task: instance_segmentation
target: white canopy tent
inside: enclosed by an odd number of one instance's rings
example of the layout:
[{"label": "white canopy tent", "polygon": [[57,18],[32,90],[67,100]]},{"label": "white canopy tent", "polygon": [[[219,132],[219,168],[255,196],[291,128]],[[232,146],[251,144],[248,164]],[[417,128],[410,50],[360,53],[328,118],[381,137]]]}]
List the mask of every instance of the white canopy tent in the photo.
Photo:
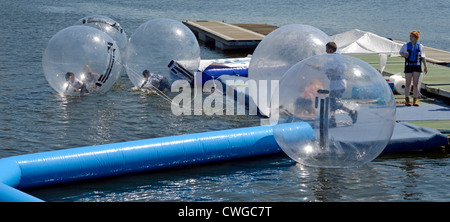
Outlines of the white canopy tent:
[{"label": "white canopy tent", "polygon": [[358,29],[354,29],[349,31],[331,36],[331,39],[336,43],[338,47],[339,53],[344,54],[352,55],[373,54],[380,54],[380,72],[382,73],[386,65],[387,61],[387,57],[394,56],[400,56],[399,52],[402,46],[402,45],[384,37],[382,37],[370,32],[362,31]]}]

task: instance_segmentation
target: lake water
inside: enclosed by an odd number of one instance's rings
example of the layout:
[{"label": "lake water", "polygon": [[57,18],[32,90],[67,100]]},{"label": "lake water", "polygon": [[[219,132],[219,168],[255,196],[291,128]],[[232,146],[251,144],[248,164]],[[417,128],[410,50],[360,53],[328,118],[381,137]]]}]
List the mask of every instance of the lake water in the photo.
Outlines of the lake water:
[{"label": "lake water", "polygon": [[[93,3],[86,1],[0,0],[0,105],[0,157],[101,144],[259,125],[259,116],[176,116],[172,114],[169,104],[159,96],[132,90],[132,84],[124,72],[112,90],[103,95],[72,98],[61,97],[47,83],[42,70],[42,55],[47,43],[54,34],[88,15],[105,15],[119,22],[129,37],[139,25],[153,18],[169,18],[177,20],[224,20],[231,23],[264,23],[279,26],[295,23],[312,25],[331,35],[343,32],[356,28],[383,36],[406,41],[410,30],[417,29],[422,32],[422,43],[427,46],[450,50],[450,26],[447,15],[450,11],[450,4],[445,0],[425,1],[329,1],[323,0],[313,1],[289,0],[272,2],[255,0],[225,1],[185,1],[177,0],[162,4],[157,1],[104,0]],[[27,190],[32,194],[47,201],[305,201],[450,201],[449,153],[443,151],[380,156],[372,162],[359,168],[345,169],[323,169],[307,167],[297,164],[284,155],[256,158],[175,169]],[[201,46],[201,58],[208,59],[241,56],[246,54],[226,54]]]}]

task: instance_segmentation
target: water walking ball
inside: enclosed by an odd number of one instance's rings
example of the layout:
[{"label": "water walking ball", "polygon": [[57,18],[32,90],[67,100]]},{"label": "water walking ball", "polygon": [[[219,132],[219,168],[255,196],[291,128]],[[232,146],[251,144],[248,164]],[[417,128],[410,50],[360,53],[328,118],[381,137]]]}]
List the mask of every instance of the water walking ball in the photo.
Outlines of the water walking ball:
[{"label": "water walking ball", "polygon": [[[259,100],[259,101],[253,101],[258,107],[263,115],[269,116],[269,108],[263,107],[260,101],[264,99],[270,102],[272,88],[271,87],[271,80],[280,80],[285,72],[294,65],[300,61],[314,55],[322,54],[326,54],[326,44],[332,40],[327,34],[316,28],[308,25],[298,24],[292,24],[283,26],[275,30],[268,35],[259,43],[252,56],[249,67],[249,80],[255,81],[255,85],[249,85],[249,91],[251,98]],[[267,83],[259,81],[261,80],[267,80]]]},{"label": "water walking ball", "polygon": [[88,16],[81,19],[77,21],[74,25],[84,25],[96,28],[104,32],[110,36],[116,43],[123,57],[125,55],[125,51],[127,43],[127,36],[125,32],[119,23],[112,19],[106,16],[98,15],[94,15],[92,16]]},{"label": "water walking ball", "polygon": [[180,22],[175,20],[163,18],[158,18],[146,22],[140,25],[130,38],[127,47],[126,60],[126,69],[128,76],[133,84],[139,88],[146,81],[143,75],[143,71],[148,70],[149,72],[164,76],[171,82],[178,78],[170,74],[174,64],[178,64],[177,70],[182,71],[181,78],[190,78],[198,69],[200,61],[200,48],[196,38],[190,29]]},{"label": "water walking ball", "polygon": [[[373,160],[381,153],[389,141],[393,131],[395,119],[395,104],[392,91],[380,73],[367,63],[354,57],[337,54],[326,54],[310,57],[298,63],[288,70],[280,81],[279,94],[272,98],[272,102],[278,104],[272,107],[270,120],[273,125],[275,139],[284,152],[295,161],[305,165],[323,167],[351,167],[358,166]],[[284,127],[285,123],[305,121],[312,126],[314,133],[314,139],[300,141],[298,136],[290,134],[291,129]]]},{"label": "water walking ball", "polygon": [[120,58],[120,51],[112,38],[105,33],[97,29],[86,26],[71,26],[60,31],[51,38],[43,54],[42,63],[44,74],[51,87],[61,94],[68,95],[77,95],[100,94],[107,92],[120,77],[121,65],[116,62],[116,58]]}]

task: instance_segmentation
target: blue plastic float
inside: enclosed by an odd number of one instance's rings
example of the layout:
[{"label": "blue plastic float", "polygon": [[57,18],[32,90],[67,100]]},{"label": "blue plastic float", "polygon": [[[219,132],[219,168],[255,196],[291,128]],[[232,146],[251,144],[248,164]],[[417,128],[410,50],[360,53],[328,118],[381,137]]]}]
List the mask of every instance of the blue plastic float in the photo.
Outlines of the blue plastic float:
[{"label": "blue plastic float", "polygon": [[[0,201],[8,202],[13,201],[23,201],[28,202],[43,201],[35,197],[20,191],[20,189],[111,176],[175,167],[241,158],[277,153],[281,151],[274,138],[271,126],[252,127],[175,136],[134,141],[53,151],[16,156],[0,159]],[[292,136],[302,140],[314,140],[313,130],[309,124],[301,122],[285,124],[287,136]]]}]

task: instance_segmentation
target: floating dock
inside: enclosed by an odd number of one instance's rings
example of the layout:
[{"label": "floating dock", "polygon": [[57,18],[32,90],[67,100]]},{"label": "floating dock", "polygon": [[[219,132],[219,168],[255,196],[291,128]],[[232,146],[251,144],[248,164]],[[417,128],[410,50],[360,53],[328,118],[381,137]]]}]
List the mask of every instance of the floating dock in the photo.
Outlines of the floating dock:
[{"label": "floating dock", "polygon": [[[183,23],[192,30],[200,42],[209,43],[213,43],[217,49],[225,51],[232,50],[255,49],[259,43],[263,38],[278,27],[265,24],[230,24],[222,21],[183,21]],[[448,66],[450,63],[450,51],[443,50],[425,46],[425,50],[427,55],[427,61],[434,64],[428,66],[428,74],[423,77],[422,84],[422,90],[448,103],[450,100],[450,69]],[[397,58],[390,58],[385,71],[392,74],[403,73],[404,63],[404,59],[399,57]],[[363,56],[355,56],[378,68],[379,60],[378,55],[365,55]],[[405,41],[396,40],[392,40],[403,45]]]},{"label": "floating dock", "polygon": [[246,25],[233,24],[217,21],[183,21],[184,24],[191,29],[199,41],[206,43],[213,43],[216,48],[217,49],[225,51],[233,50],[254,49],[266,35],[279,27],[263,24],[244,24]]},{"label": "floating dock", "polygon": [[[213,44],[217,49],[225,51],[232,50],[254,50],[263,38],[278,27],[265,24],[231,24],[221,21],[184,21],[183,23],[192,30],[200,42],[208,44]],[[424,75],[421,86],[422,91],[425,95],[433,97],[443,101],[448,104],[450,103],[450,51],[443,50],[425,46],[425,50],[427,55],[428,67],[428,74]],[[404,67],[404,59],[400,57],[393,57],[388,59],[387,65],[384,71],[389,75],[401,73],[404,77],[403,71]],[[448,135],[450,120],[439,120],[437,121],[431,121],[418,122],[420,126],[430,126],[435,129],[438,129]],[[375,68],[379,68],[379,57],[376,53],[372,55],[367,55],[355,56],[365,61],[370,64]],[[397,95],[396,98],[399,102],[403,99],[403,95]],[[404,44],[406,42],[399,40],[392,40],[400,44]]]},{"label": "floating dock", "polygon": [[[199,41],[206,43],[215,42],[215,47],[221,50],[229,50],[242,49],[255,48],[263,38],[278,27],[276,26],[265,24],[232,24],[221,21],[207,21],[200,20],[196,21],[183,21],[183,23],[193,31]],[[425,50],[427,55],[427,61],[438,64],[444,64],[442,65],[450,64],[450,51],[443,50],[425,46]],[[406,42],[399,40],[392,40],[400,44],[405,44]]]}]

